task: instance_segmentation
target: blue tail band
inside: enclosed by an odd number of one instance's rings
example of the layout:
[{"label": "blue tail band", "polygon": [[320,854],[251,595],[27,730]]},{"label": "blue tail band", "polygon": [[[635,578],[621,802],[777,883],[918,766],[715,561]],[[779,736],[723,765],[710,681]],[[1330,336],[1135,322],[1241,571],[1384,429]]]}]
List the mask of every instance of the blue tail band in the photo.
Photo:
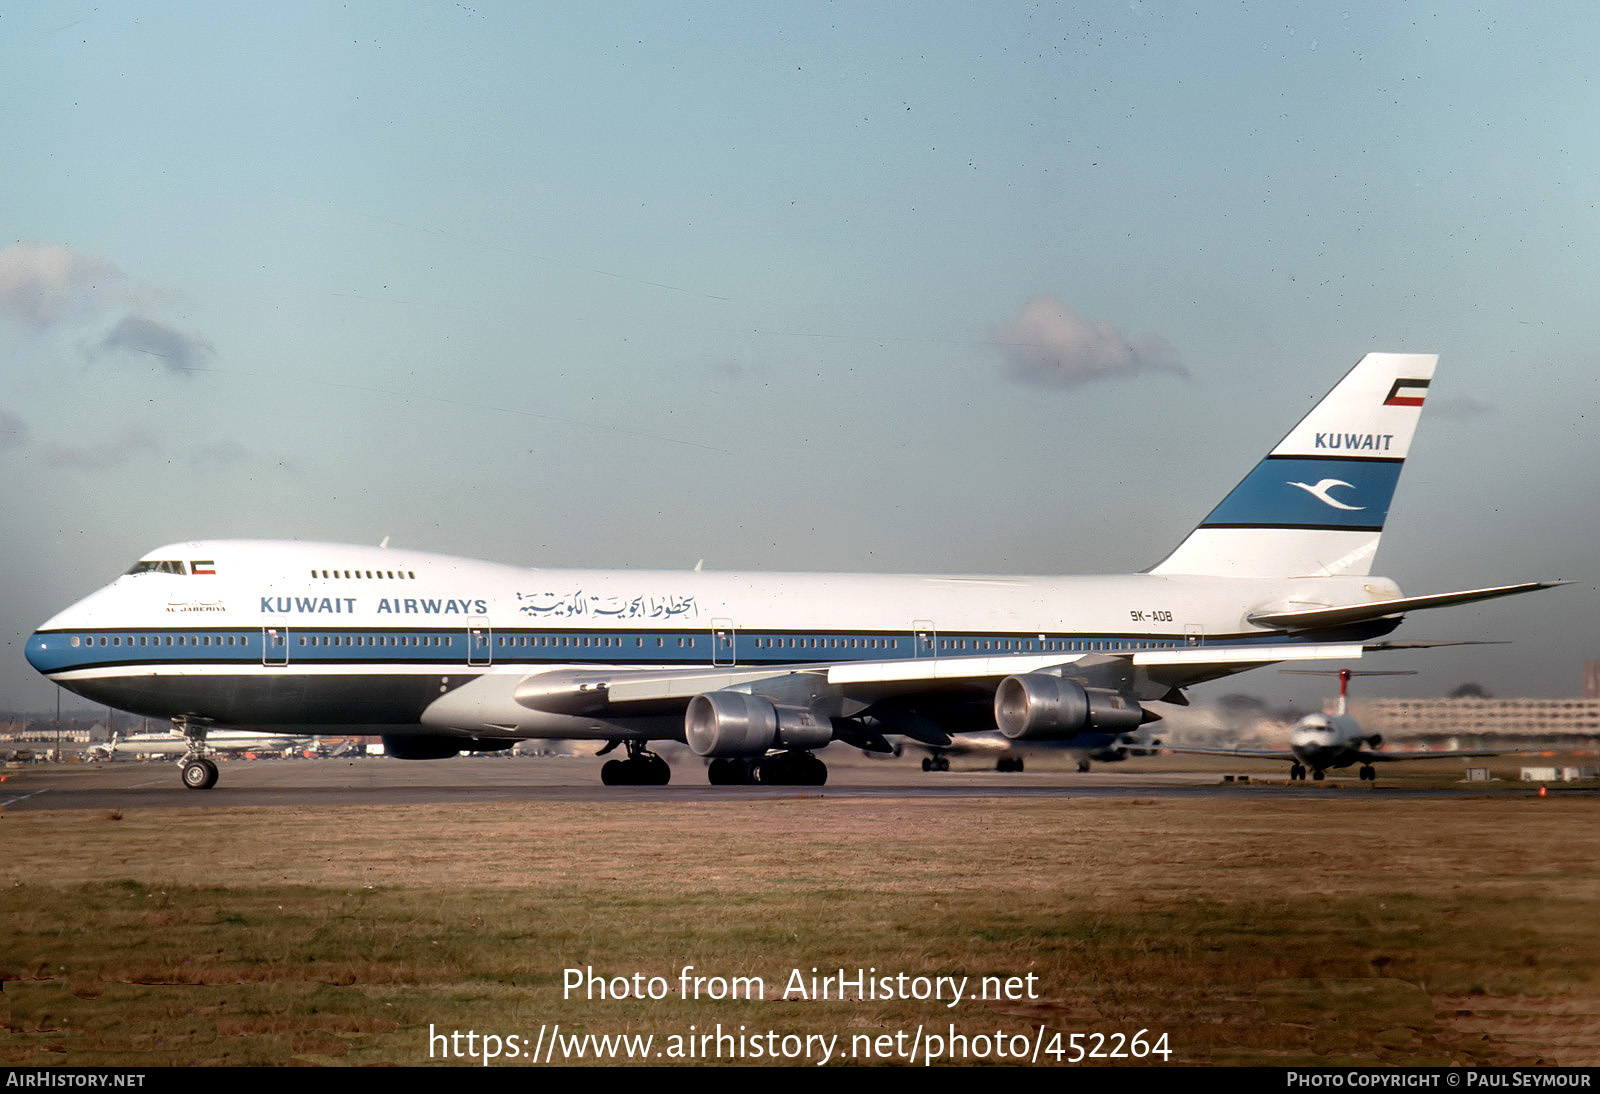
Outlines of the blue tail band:
[{"label": "blue tail band", "polygon": [[1404,461],[1395,459],[1276,456],[1264,459],[1202,522],[1201,528],[1290,528],[1382,531]]}]

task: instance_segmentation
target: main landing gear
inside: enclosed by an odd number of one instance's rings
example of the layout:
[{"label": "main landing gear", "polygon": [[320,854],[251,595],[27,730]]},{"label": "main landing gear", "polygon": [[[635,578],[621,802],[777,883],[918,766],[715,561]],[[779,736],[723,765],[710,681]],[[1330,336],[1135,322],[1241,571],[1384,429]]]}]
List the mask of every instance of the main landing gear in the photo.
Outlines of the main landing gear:
[{"label": "main landing gear", "polygon": [[[995,770],[1002,773],[1021,772],[1025,769],[1024,759],[1019,756],[1003,755],[996,759]],[[923,772],[948,772],[950,768],[950,760],[941,752],[922,759],[921,764]]]},{"label": "main landing gear", "polygon": [[826,765],[809,751],[793,750],[757,759],[737,758],[714,758],[708,766],[708,781],[713,785],[825,785],[827,776]]},{"label": "main landing gear", "polygon": [[184,786],[189,789],[200,790],[213,788],[219,777],[219,769],[216,763],[207,756],[184,760],[181,772],[181,776]]},{"label": "main landing gear", "polygon": [[185,736],[188,748],[180,763],[181,777],[184,787],[193,790],[207,790],[214,787],[219,777],[219,770],[212,753],[205,743],[208,724],[182,717],[174,719],[174,728]]},{"label": "main landing gear", "polygon": [[[657,755],[647,750],[644,741],[624,741],[628,758],[621,760],[611,760],[604,764],[601,771],[602,782],[606,785],[663,786],[668,784],[671,774],[670,766]],[[613,741],[601,754],[611,750],[617,743]]]},{"label": "main landing gear", "polygon": [[1376,776],[1376,769],[1370,764],[1363,764],[1359,772],[1359,777],[1361,781],[1370,782],[1375,782]]}]

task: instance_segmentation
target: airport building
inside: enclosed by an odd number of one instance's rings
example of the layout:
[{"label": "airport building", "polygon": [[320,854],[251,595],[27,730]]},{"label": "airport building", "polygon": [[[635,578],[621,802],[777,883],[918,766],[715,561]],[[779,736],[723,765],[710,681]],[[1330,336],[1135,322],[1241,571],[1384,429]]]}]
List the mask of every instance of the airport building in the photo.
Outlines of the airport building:
[{"label": "airport building", "polygon": [[1502,741],[1521,742],[1548,741],[1570,747],[1600,747],[1600,697],[1557,699],[1497,699],[1487,698],[1370,700],[1352,705],[1363,724],[1391,739],[1418,740],[1454,739],[1461,748]]}]

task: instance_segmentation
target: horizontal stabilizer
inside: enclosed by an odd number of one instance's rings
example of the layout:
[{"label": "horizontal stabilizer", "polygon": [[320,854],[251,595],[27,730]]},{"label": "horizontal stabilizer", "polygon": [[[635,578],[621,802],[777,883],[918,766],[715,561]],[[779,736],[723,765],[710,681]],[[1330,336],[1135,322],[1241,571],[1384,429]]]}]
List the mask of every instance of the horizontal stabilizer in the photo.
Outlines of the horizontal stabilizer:
[{"label": "horizontal stabilizer", "polygon": [[1385,641],[1365,644],[1366,652],[1377,652],[1437,648],[1457,646],[1501,644],[1511,644],[1506,640],[1418,640],[1414,641]]},{"label": "horizontal stabilizer", "polygon": [[1306,630],[1342,626],[1399,615],[1405,612],[1481,601],[1568,584],[1564,581],[1546,581],[1414,597],[1407,597],[1345,606],[1253,613],[1247,618],[1256,625],[1281,627],[1291,630]]}]

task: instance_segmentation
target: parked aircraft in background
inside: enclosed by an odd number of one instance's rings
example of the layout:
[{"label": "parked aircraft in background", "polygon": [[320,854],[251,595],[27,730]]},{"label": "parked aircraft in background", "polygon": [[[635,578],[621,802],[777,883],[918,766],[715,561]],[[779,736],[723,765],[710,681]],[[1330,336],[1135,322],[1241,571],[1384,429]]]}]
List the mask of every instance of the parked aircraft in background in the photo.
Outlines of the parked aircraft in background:
[{"label": "parked aircraft in background", "polygon": [[[213,752],[252,752],[275,755],[299,755],[316,747],[317,742],[312,736],[265,733],[240,730],[213,730],[207,734],[206,745]],[[138,733],[128,735],[114,734],[108,742],[91,746],[87,751],[92,757],[111,760],[116,754],[182,756],[190,751],[190,742],[183,734],[175,731]]]},{"label": "parked aircraft in background", "polygon": [[208,789],[217,779],[206,738],[213,727],[245,727],[273,732],[382,734],[388,755],[424,760],[508,748],[527,738],[594,740],[627,753],[602,769],[606,783],[665,784],[671,769],[647,747],[652,740],[683,740],[709,763],[711,782],[823,783],[827,769],[813,753],[834,740],[886,752],[893,734],[933,743],[997,729],[1009,739],[1105,749],[1157,716],[1145,702],[1183,702],[1182,688],[1271,662],[1355,658],[1411,611],[1547,588],[1546,581],[1414,597],[1368,572],[1436,361],[1432,355],[1369,353],[1163,561],[1146,572],[1121,576],[1050,577],[538,570],[395,549],[287,541],[194,541],[153,550],[121,577],[43,624],[27,643],[29,662],[55,682],[97,703],[172,720],[192,744],[182,772],[186,786]]},{"label": "parked aircraft in background", "polygon": [[1072,742],[1020,741],[1010,739],[998,731],[964,734],[954,738],[945,746],[930,745],[908,739],[904,748],[927,753],[921,761],[924,772],[941,772],[950,770],[950,757],[978,757],[991,760],[997,772],[1021,772],[1025,770],[1027,757],[1049,754],[1066,755],[1072,759],[1079,772],[1088,772],[1093,763],[1117,763],[1129,758],[1157,755],[1161,750],[1161,741],[1152,734],[1148,725],[1094,747],[1077,747]]},{"label": "parked aircraft in background", "polygon": [[1381,734],[1365,732],[1358,721],[1347,712],[1348,681],[1354,676],[1411,675],[1409,671],[1358,671],[1342,670],[1283,670],[1302,674],[1337,676],[1341,684],[1335,713],[1312,713],[1298,720],[1290,730],[1288,749],[1211,748],[1168,745],[1167,751],[1185,754],[1215,755],[1289,762],[1291,780],[1323,779],[1326,772],[1360,764],[1359,777],[1361,781],[1376,781],[1376,770],[1373,764],[1425,759],[1485,757],[1504,755],[1505,751],[1445,749],[1404,750],[1378,750],[1382,743]]}]

